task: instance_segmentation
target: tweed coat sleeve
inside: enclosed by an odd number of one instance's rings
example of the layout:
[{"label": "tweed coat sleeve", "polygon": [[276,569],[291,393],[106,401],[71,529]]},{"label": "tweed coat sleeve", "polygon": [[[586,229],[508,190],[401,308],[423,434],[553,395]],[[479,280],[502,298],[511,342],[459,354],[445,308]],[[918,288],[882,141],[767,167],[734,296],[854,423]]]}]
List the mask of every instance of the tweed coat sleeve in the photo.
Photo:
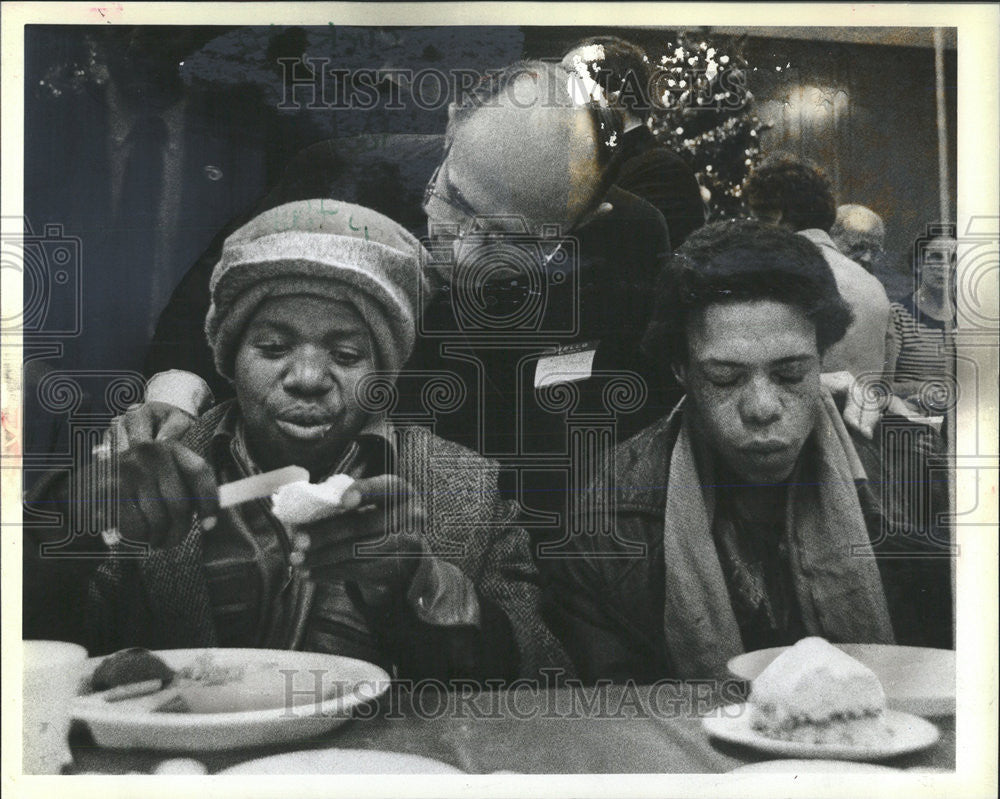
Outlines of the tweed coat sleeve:
[{"label": "tweed coat sleeve", "polygon": [[[498,465],[461,446],[436,437],[421,427],[403,431],[399,440],[399,475],[410,481],[425,502],[426,518],[424,537],[428,552],[458,567],[474,586],[483,613],[482,635],[508,637],[510,641],[481,641],[483,651],[495,650],[497,646],[508,646],[516,650],[519,677],[538,678],[542,669],[561,669],[563,674],[571,674],[572,665],[564,650],[542,619],[540,608],[541,594],[539,576],[533,561],[527,532],[517,525],[517,504],[500,500],[497,491]],[[499,614],[507,624],[496,623]]]}]

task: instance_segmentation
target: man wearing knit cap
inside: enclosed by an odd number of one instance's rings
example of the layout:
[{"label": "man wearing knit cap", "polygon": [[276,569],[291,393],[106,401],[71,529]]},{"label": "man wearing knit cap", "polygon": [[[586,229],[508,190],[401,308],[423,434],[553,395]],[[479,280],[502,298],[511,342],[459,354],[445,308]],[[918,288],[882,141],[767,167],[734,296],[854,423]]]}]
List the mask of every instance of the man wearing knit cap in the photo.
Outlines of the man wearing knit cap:
[{"label": "man wearing knit cap", "polygon": [[[571,335],[565,323],[553,334],[553,318],[540,320],[536,337],[559,338],[560,344],[601,342],[595,369],[624,358],[617,368],[633,369],[652,284],[670,245],[663,218],[652,205],[612,185],[618,165],[623,121],[620,112],[582,94],[578,76],[552,63],[527,62],[513,65],[452,108],[447,136],[393,135],[372,143],[361,138],[324,141],[306,149],[290,163],[283,180],[259,205],[266,208],[303,198],[326,197],[367,205],[391,217],[418,235],[433,233],[436,263],[462,254],[450,246],[458,232],[466,235],[468,253],[474,245],[473,227],[524,222],[524,239],[537,240],[544,224],[549,239],[556,229],[572,243],[558,252],[581,279],[547,287],[545,306],[554,314],[567,315],[576,306],[580,323]],[[195,320],[202,320],[207,309],[209,275],[218,257],[204,257],[182,281],[160,319],[145,368],[150,373],[182,368],[201,375],[221,397],[229,389],[209,368],[209,356],[202,342],[189,334]],[[495,274],[482,282],[482,302],[508,301],[527,292],[522,275]],[[448,307],[453,295],[445,291],[434,303],[431,314],[454,326]],[[473,433],[452,420],[448,435],[471,443]],[[430,368],[431,357],[418,344],[417,368]],[[436,270],[446,284],[458,270]],[[558,242],[540,242],[546,256]]]},{"label": "man wearing knit cap", "polygon": [[[536,674],[542,666],[566,666],[562,650],[540,620],[526,533],[507,524],[513,509],[496,498],[497,466],[418,427],[397,431],[375,410],[380,391],[385,394],[413,348],[421,299],[426,295],[419,242],[396,222],[361,206],[319,200],[291,203],[263,213],[228,237],[211,280],[212,303],[204,326],[217,368],[234,385],[236,397],[203,414],[181,440],[138,443],[118,458],[115,471],[95,462],[84,475],[49,475],[33,497],[68,512],[76,481],[96,481],[120,499],[114,533],[86,540],[93,558],[42,558],[42,546],[67,539],[70,521],[34,529],[25,543],[25,636],[81,641],[94,655],[129,646],[160,648],[216,646],[308,649],[356,657],[382,664],[400,676],[479,679]],[[298,523],[280,522],[266,497],[219,509],[219,485],[291,465],[306,467],[314,484],[340,473],[354,478],[335,511]],[[146,548],[143,557],[117,557],[138,547]]]}]

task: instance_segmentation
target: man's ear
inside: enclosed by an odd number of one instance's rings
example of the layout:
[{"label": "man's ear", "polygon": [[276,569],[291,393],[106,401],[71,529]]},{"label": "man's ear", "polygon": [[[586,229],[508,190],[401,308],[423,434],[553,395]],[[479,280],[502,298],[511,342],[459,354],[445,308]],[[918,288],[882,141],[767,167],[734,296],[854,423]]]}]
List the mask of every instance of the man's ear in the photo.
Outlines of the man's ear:
[{"label": "man's ear", "polygon": [[677,381],[683,388],[687,389],[687,374],[686,376],[687,369],[684,364],[677,362],[671,362],[671,369]]}]

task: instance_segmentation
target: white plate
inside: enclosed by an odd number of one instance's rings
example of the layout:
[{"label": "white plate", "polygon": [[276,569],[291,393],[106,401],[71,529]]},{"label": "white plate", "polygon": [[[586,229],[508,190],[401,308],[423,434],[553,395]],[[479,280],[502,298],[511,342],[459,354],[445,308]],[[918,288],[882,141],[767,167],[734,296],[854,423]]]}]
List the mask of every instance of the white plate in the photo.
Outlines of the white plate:
[{"label": "white plate", "polygon": [[884,718],[891,733],[881,745],[868,747],[833,744],[813,744],[768,738],[750,727],[750,713],[747,704],[728,705],[716,711],[717,715],[703,717],[703,725],[709,734],[728,742],[744,745],[763,752],[789,758],[860,760],[880,760],[926,748],[936,743],[940,735],[939,730],[931,723],[920,717],[896,711],[887,711]]},{"label": "white plate", "polygon": [[811,759],[783,759],[781,760],[772,760],[740,766],[734,769],[729,773],[791,774],[814,773],[883,773],[902,773],[900,769],[868,763],[839,760]]},{"label": "white plate", "polygon": [[219,772],[226,775],[298,775],[321,774],[436,774],[464,774],[464,772],[450,765],[428,758],[412,754],[374,750],[346,749],[331,748],[323,750],[309,750],[286,753],[246,762]]},{"label": "white plate", "polygon": [[[73,717],[87,724],[99,746],[119,749],[140,748],[171,751],[198,751],[236,749],[291,741],[323,734],[349,719],[354,708],[382,694],[390,684],[389,675],[376,665],[349,658],[309,652],[219,648],[156,651],[157,655],[175,670],[192,666],[207,655],[215,667],[245,667],[254,678],[247,699],[257,706],[275,703],[264,709],[223,712],[182,713],[153,712],[139,700],[108,704],[98,695],[77,696],[72,707]],[[91,658],[83,674],[90,675],[103,658]],[[240,685],[231,683],[222,688],[232,694]],[[210,691],[210,687],[198,687],[197,691]],[[285,696],[289,694],[291,701],[286,707]]]},{"label": "white plate", "polygon": [[[840,649],[870,668],[878,677],[884,688],[889,709],[924,716],[954,715],[956,704],[955,652],[951,650],[874,644],[834,644]],[[730,672],[738,678],[753,681],[787,646],[749,652],[731,659],[727,665]]]}]

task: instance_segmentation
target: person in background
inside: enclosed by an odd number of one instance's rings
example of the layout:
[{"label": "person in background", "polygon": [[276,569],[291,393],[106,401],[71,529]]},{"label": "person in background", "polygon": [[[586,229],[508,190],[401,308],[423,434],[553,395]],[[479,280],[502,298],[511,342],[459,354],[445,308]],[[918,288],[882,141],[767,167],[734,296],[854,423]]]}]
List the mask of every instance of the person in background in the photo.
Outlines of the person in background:
[{"label": "person in background", "polygon": [[881,217],[869,208],[855,203],[837,206],[836,219],[829,232],[831,238],[841,252],[848,258],[864,267],[868,272],[874,274],[876,261],[884,254],[886,232],[884,223]]},{"label": "person in background", "polygon": [[880,379],[893,360],[893,335],[888,297],[880,281],[858,264],[841,253],[828,233],[836,221],[836,204],[831,183],[820,167],[788,154],[779,154],[766,160],[749,176],[744,190],[752,217],[798,233],[818,245],[836,279],[838,289],[852,311],[854,321],[843,337],[823,354],[823,371],[830,373],[846,372],[854,377]]},{"label": "person in background", "polygon": [[[663,273],[644,347],[671,365],[687,393],[673,412],[622,445],[589,489],[612,517],[615,535],[576,535],[573,556],[555,563],[543,603],[552,629],[560,636],[584,680],[708,679],[724,676],[727,660],[745,651],[790,644],[811,634],[834,641],[952,647],[950,558],[944,531],[932,527],[947,506],[947,488],[935,492],[930,512],[920,519],[902,518],[882,468],[884,436],[867,439],[845,428],[834,399],[820,379],[823,355],[849,330],[852,314],[822,253],[811,241],[776,226],[743,220],[711,224],[692,234]],[[904,484],[914,476],[896,472],[889,477]],[[911,446],[906,464],[920,454]]]},{"label": "person in background", "polygon": [[673,247],[679,247],[689,234],[705,223],[705,208],[700,187],[692,169],[678,154],[658,143],[650,129],[650,121],[653,105],[650,95],[653,73],[648,57],[637,44],[613,36],[601,36],[585,39],[570,48],[562,59],[563,66],[600,87],[605,97],[622,110],[625,116],[625,131],[621,141],[626,150],[615,185],[648,201],[660,211],[666,221]]},{"label": "person in background", "polygon": [[[303,649],[362,658],[408,678],[508,678],[536,675],[541,667],[567,665],[559,645],[541,622],[535,573],[525,532],[512,524],[516,509],[496,498],[497,465],[418,427],[399,431],[370,405],[410,358],[425,292],[420,243],[398,224],[368,209],[341,203],[335,213],[305,201],[262,213],[227,239],[211,280],[211,305],[203,326],[219,372],[233,382],[236,397],[205,412],[179,440],[143,441],[109,462],[99,460],[73,473],[51,473],[26,502],[59,513],[60,521],[24,531],[24,636],[80,641],[95,655],[135,645],[154,649],[219,646]],[[356,478],[342,499],[343,513],[286,526],[261,498],[220,510],[218,485],[291,465],[304,466],[314,484],[338,473]],[[74,523],[90,505],[75,492],[80,485],[99,485],[97,496],[115,498],[116,517],[99,520],[114,534],[73,536]],[[67,545],[76,557],[58,557]]]},{"label": "person in background", "polygon": [[892,305],[893,330],[897,341],[898,354],[891,372],[891,382],[894,392],[924,414],[939,415],[947,409],[955,394],[954,343],[952,332],[956,316],[955,283],[957,245],[953,225],[944,225],[930,237],[924,236],[916,240],[912,252],[915,291]]}]

